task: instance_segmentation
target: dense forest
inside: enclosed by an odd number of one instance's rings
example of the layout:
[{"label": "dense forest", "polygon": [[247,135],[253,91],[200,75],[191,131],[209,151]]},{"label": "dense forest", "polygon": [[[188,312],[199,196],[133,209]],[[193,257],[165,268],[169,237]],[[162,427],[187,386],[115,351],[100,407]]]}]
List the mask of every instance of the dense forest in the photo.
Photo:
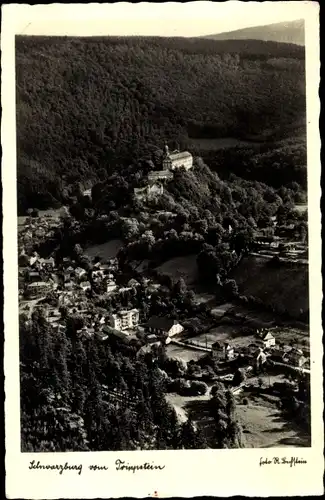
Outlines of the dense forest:
[{"label": "dense forest", "polygon": [[[178,420],[175,410],[165,399],[168,376],[162,367],[175,375],[182,373],[180,363],[167,359],[163,346],[143,357],[137,357],[138,346],[121,344],[113,339],[109,342],[100,343],[96,338],[82,341],[76,334],[78,326],[78,317],[70,317],[67,323],[67,332],[63,334],[53,329],[46,321],[42,313],[34,313],[31,321],[21,321],[20,332],[21,400],[21,446],[23,452],[88,451],[159,449],[199,449],[208,447],[201,429],[196,429],[191,420],[182,423]],[[215,422],[215,432],[212,438],[214,448],[231,448],[240,446],[240,429],[236,421],[234,396],[218,382],[209,403]]]},{"label": "dense forest", "polygon": [[[16,41],[18,205],[19,214],[31,207],[46,208],[66,201],[71,185],[80,182],[86,187],[99,180],[101,171],[111,174],[155,151],[166,140],[181,147],[188,147],[190,138],[243,137],[274,130],[283,137],[291,137],[296,126],[304,126],[305,104],[304,48],[295,45],[256,41],[223,41],[177,38],[83,38],[31,37],[17,36]],[[266,152],[267,178],[273,167]],[[284,177],[304,183],[299,177],[292,179],[291,172]],[[264,181],[263,167],[258,174],[259,180]],[[304,157],[297,166],[298,170],[306,164]],[[303,152],[304,144],[298,144],[297,148]],[[279,161],[279,173],[285,167]],[[229,165],[238,175],[238,167]]]}]

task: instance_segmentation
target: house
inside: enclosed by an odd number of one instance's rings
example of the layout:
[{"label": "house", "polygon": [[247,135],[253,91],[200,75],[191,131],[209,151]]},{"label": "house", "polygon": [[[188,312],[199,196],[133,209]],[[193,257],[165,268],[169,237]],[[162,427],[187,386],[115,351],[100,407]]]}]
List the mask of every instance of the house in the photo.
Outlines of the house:
[{"label": "house", "polygon": [[89,281],[87,281],[80,283],[80,287],[83,291],[84,292],[91,289],[91,285]]},{"label": "house", "polygon": [[226,360],[230,360],[234,358],[235,353],[234,348],[227,343],[225,343],[224,348],[224,352],[225,358]]},{"label": "house", "polygon": [[262,332],[260,339],[262,341],[264,349],[265,348],[269,348],[275,346],[275,339],[273,335],[269,332]]},{"label": "house", "polygon": [[124,331],[128,329],[132,329],[139,325],[139,309],[133,309],[131,310],[123,310],[115,314],[112,314],[109,318],[109,323],[112,328],[118,331]]},{"label": "house", "polygon": [[[225,360],[230,360],[234,359],[235,355],[235,352],[234,347],[230,346],[229,343],[226,342],[223,344],[217,341],[212,346],[212,350],[219,358],[223,358]],[[206,345],[202,344],[202,347],[207,347]]]},{"label": "house", "polygon": [[72,290],[75,286],[75,282],[70,280],[70,281],[65,282],[64,285],[65,290]]},{"label": "house", "polygon": [[64,280],[66,281],[70,281],[72,276],[74,275],[74,268],[71,266],[68,267],[68,268],[64,270]]},{"label": "house", "polygon": [[185,328],[176,320],[164,317],[152,316],[147,323],[146,328],[148,332],[158,335],[162,335],[171,337],[182,332]]},{"label": "house", "polygon": [[78,267],[75,269],[75,273],[76,277],[80,279],[80,278],[86,274],[86,270],[80,267]]},{"label": "house", "polygon": [[30,255],[29,261],[29,265],[32,266],[38,261],[39,257],[39,255],[35,252],[31,257]]},{"label": "house", "polygon": [[189,171],[193,166],[193,157],[189,152],[185,151],[181,152],[177,151],[170,153],[167,145],[166,144],[164,149],[163,164],[163,170],[174,170],[182,167]]},{"label": "house", "polygon": [[131,278],[128,282],[128,286],[131,287],[136,287],[140,286],[140,283],[136,280],[133,278]]},{"label": "house", "polygon": [[53,325],[53,328],[60,333],[64,333],[66,330],[66,325],[62,323],[57,323]]},{"label": "house", "polygon": [[106,289],[106,293],[110,293],[114,291],[115,289],[116,291],[117,286],[115,282],[116,281],[111,280],[107,280],[107,282],[105,284]]},{"label": "house", "polygon": [[52,323],[59,322],[57,321],[61,318],[61,314],[58,308],[47,308],[47,321],[51,323]]},{"label": "house", "polygon": [[266,362],[267,361],[267,357],[262,348],[259,348],[259,350],[256,357],[256,367],[259,368],[263,366]]},{"label": "house", "polygon": [[29,271],[28,276],[30,283],[37,282],[41,281],[40,273],[37,271]]},{"label": "house", "polygon": [[296,348],[292,348],[289,352],[286,352],[283,356],[283,361],[296,367],[300,368],[306,363],[307,359],[303,354],[301,350]]},{"label": "house", "polygon": [[93,328],[89,328],[88,326],[85,326],[79,330],[77,330],[77,334],[82,337],[89,338],[93,337],[95,332]]},{"label": "house", "polygon": [[146,336],[146,340],[148,344],[156,343],[159,340],[156,334],[150,334]]},{"label": "house", "polygon": [[51,268],[53,269],[55,266],[55,261],[53,257],[51,257],[47,259],[42,259],[42,263],[44,267]]},{"label": "house", "polygon": [[50,282],[38,281],[36,282],[30,283],[27,287],[27,292],[31,299],[32,298],[36,298],[45,296],[52,288],[52,283]]},{"label": "house", "polygon": [[91,188],[83,191],[83,196],[87,196],[87,197],[91,198],[92,194],[92,190]]},{"label": "house", "polygon": [[103,341],[107,340],[108,338],[108,334],[102,331],[96,331],[95,335],[98,340]]},{"label": "house", "polygon": [[95,269],[97,270],[92,271],[92,279],[96,280],[97,281],[104,278],[104,272],[102,270],[98,269]]},{"label": "house", "polygon": [[130,287],[120,287],[118,291],[120,294],[128,291],[130,291],[133,289]]}]

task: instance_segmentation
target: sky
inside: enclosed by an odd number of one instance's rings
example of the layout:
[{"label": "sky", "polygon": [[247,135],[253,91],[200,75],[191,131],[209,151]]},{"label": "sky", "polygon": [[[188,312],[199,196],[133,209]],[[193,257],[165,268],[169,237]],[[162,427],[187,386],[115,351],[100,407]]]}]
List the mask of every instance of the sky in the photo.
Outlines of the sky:
[{"label": "sky", "polygon": [[187,37],[214,34],[243,28],[299,19],[303,19],[314,2],[242,2],[234,0],[220,3],[207,1],[199,1],[184,3],[169,2],[161,4],[155,4],[146,2],[134,4],[123,2],[112,4],[83,4],[17,5],[8,6],[17,9],[15,17],[15,30],[17,34],[32,35],[74,35],[79,36],[106,35],[113,35],[124,36],[129,35],[182,36]]}]

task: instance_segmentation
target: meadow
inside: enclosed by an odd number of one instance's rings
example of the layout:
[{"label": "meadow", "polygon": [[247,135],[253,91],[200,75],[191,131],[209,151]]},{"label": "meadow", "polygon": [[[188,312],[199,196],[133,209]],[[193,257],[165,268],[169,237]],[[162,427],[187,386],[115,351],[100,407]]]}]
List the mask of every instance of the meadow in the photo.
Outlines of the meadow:
[{"label": "meadow", "polygon": [[107,260],[115,258],[118,252],[123,245],[122,240],[114,239],[102,244],[94,245],[90,246],[85,249],[85,254],[92,258],[98,256],[105,260]]}]

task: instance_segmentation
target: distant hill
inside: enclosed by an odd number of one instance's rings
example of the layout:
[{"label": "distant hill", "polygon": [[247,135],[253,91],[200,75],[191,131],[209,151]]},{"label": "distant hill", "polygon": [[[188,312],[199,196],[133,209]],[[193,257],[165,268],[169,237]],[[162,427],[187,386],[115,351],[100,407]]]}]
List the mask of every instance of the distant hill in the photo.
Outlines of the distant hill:
[{"label": "distant hill", "polygon": [[276,23],[268,25],[253,27],[212,35],[202,37],[215,40],[254,40],[273,41],[283,43],[290,43],[298,45],[305,45],[305,37],[304,20],[296,20],[296,21]]}]

